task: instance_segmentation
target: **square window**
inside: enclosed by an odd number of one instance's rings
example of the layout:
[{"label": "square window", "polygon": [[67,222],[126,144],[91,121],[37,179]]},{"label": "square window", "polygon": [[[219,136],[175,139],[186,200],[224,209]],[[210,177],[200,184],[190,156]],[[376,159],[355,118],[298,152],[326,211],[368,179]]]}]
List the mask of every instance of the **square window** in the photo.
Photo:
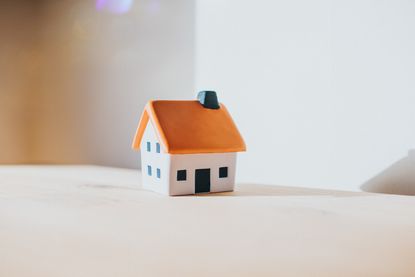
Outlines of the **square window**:
[{"label": "square window", "polygon": [[228,167],[220,167],[219,170],[219,178],[224,178],[228,177]]},{"label": "square window", "polygon": [[151,143],[149,142],[147,142],[147,152],[150,152],[151,150]]},{"label": "square window", "polygon": [[158,143],[156,143],[156,152],[158,153],[162,152],[160,150],[160,144]]},{"label": "square window", "polygon": [[147,168],[147,172],[149,176],[152,176],[152,169],[150,165],[148,165]]},{"label": "square window", "polygon": [[187,171],[185,170],[178,170],[177,173],[177,181],[186,181],[187,179]]},{"label": "square window", "polygon": [[157,178],[159,178],[160,180],[161,176],[161,172],[160,168],[157,168]]}]

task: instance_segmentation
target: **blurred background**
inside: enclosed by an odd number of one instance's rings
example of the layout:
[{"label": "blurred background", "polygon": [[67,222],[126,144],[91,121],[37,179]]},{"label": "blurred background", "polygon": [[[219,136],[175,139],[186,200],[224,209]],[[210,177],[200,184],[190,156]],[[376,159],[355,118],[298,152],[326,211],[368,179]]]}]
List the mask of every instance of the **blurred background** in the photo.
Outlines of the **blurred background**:
[{"label": "blurred background", "polygon": [[65,0],[59,1],[37,0],[0,0],[0,163],[76,163],[131,167],[139,167],[139,156],[131,150],[131,143],[142,109],[148,100],[154,98],[194,98],[194,2],[187,0],[119,0]]},{"label": "blurred background", "polygon": [[208,89],[217,91],[221,102],[227,105],[247,142],[248,152],[239,156],[238,182],[389,192],[415,187],[415,159],[408,152],[415,148],[415,1],[377,1],[371,0],[349,1],[193,0],[74,0],[50,1],[0,0],[0,162],[4,164],[20,163],[93,164],[134,168],[139,167],[139,154],[131,151],[130,144],[142,109],[149,99],[193,99],[199,90]]}]

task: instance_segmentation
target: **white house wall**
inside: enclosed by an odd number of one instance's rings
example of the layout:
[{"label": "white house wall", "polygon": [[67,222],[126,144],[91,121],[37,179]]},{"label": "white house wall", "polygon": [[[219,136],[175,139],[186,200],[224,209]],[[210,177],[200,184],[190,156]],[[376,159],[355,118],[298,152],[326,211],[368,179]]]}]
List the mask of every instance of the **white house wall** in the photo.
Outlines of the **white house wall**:
[{"label": "white house wall", "polygon": [[[183,195],[195,193],[195,169],[210,169],[210,192],[232,191],[234,188],[235,179],[236,159],[237,153],[223,153],[201,154],[187,154],[173,155],[166,153],[163,147],[157,137],[155,129],[150,120],[144,132],[141,144],[141,153],[143,188],[163,194],[172,195]],[[186,181],[177,181],[177,170],[186,170]],[[224,178],[219,178],[219,167],[228,167],[228,176]],[[156,153],[156,143],[160,143],[161,153]],[[150,152],[147,151],[147,142],[150,142],[151,146]],[[148,173],[148,166],[151,166],[152,170],[151,177]],[[157,177],[157,167],[161,172],[160,178]]]},{"label": "white house wall", "polygon": [[[214,153],[212,154],[191,154],[171,155],[170,176],[171,183],[170,188],[170,195],[195,194],[195,169],[210,169],[210,192],[231,191],[234,189],[235,177],[236,159],[237,153]],[[187,170],[187,176],[186,181],[177,181],[177,170]],[[224,178],[219,178],[219,167],[228,167],[228,177]]]},{"label": "white house wall", "polygon": [[[143,184],[143,188],[164,194],[169,194],[169,181],[170,173],[169,175],[170,165],[170,155],[164,151],[162,144],[160,153],[156,153],[156,143],[160,143],[156,135],[155,130],[150,120],[145,130],[141,143],[141,156],[142,168]],[[149,164],[152,168],[152,174],[150,177],[148,174],[147,167]],[[147,150],[147,142],[151,142],[151,150],[149,153]],[[159,168],[161,172],[160,178],[157,178],[157,168]]]}]

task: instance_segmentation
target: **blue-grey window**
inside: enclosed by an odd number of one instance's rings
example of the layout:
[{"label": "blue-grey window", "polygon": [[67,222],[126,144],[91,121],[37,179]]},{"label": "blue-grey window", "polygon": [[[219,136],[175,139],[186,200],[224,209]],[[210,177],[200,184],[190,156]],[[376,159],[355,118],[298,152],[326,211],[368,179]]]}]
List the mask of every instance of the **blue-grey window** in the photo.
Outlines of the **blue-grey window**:
[{"label": "blue-grey window", "polygon": [[152,176],[152,168],[149,164],[147,167],[147,172],[149,176]]},{"label": "blue-grey window", "polygon": [[224,178],[228,177],[228,167],[220,167],[219,170],[219,178]]},{"label": "blue-grey window", "polygon": [[178,170],[177,173],[177,181],[186,181],[187,179],[187,171],[185,170]]},{"label": "blue-grey window", "polygon": [[160,144],[158,143],[156,143],[156,152],[159,153],[160,153]]},{"label": "blue-grey window", "polygon": [[147,142],[147,152],[150,152],[151,150],[151,143],[149,142]]},{"label": "blue-grey window", "polygon": [[156,173],[157,171],[157,178],[159,178],[160,180],[161,176],[161,172],[160,168],[157,168]]}]

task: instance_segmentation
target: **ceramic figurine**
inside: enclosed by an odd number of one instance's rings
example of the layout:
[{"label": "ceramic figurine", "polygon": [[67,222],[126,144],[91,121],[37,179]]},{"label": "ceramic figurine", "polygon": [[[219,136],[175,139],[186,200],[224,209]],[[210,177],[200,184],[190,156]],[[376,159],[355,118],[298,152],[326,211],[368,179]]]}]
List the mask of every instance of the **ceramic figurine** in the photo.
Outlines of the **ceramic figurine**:
[{"label": "ceramic figurine", "polygon": [[198,100],[179,101],[175,100],[158,100],[150,101],[144,108],[133,143],[133,149],[141,151],[141,158],[143,181],[143,188],[167,195],[186,195],[200,193],[234,191],[237,152],[246,151],[246,147],[243,139],[225,106],[219,103],[215,91],[203,91],[198,94]]}]

